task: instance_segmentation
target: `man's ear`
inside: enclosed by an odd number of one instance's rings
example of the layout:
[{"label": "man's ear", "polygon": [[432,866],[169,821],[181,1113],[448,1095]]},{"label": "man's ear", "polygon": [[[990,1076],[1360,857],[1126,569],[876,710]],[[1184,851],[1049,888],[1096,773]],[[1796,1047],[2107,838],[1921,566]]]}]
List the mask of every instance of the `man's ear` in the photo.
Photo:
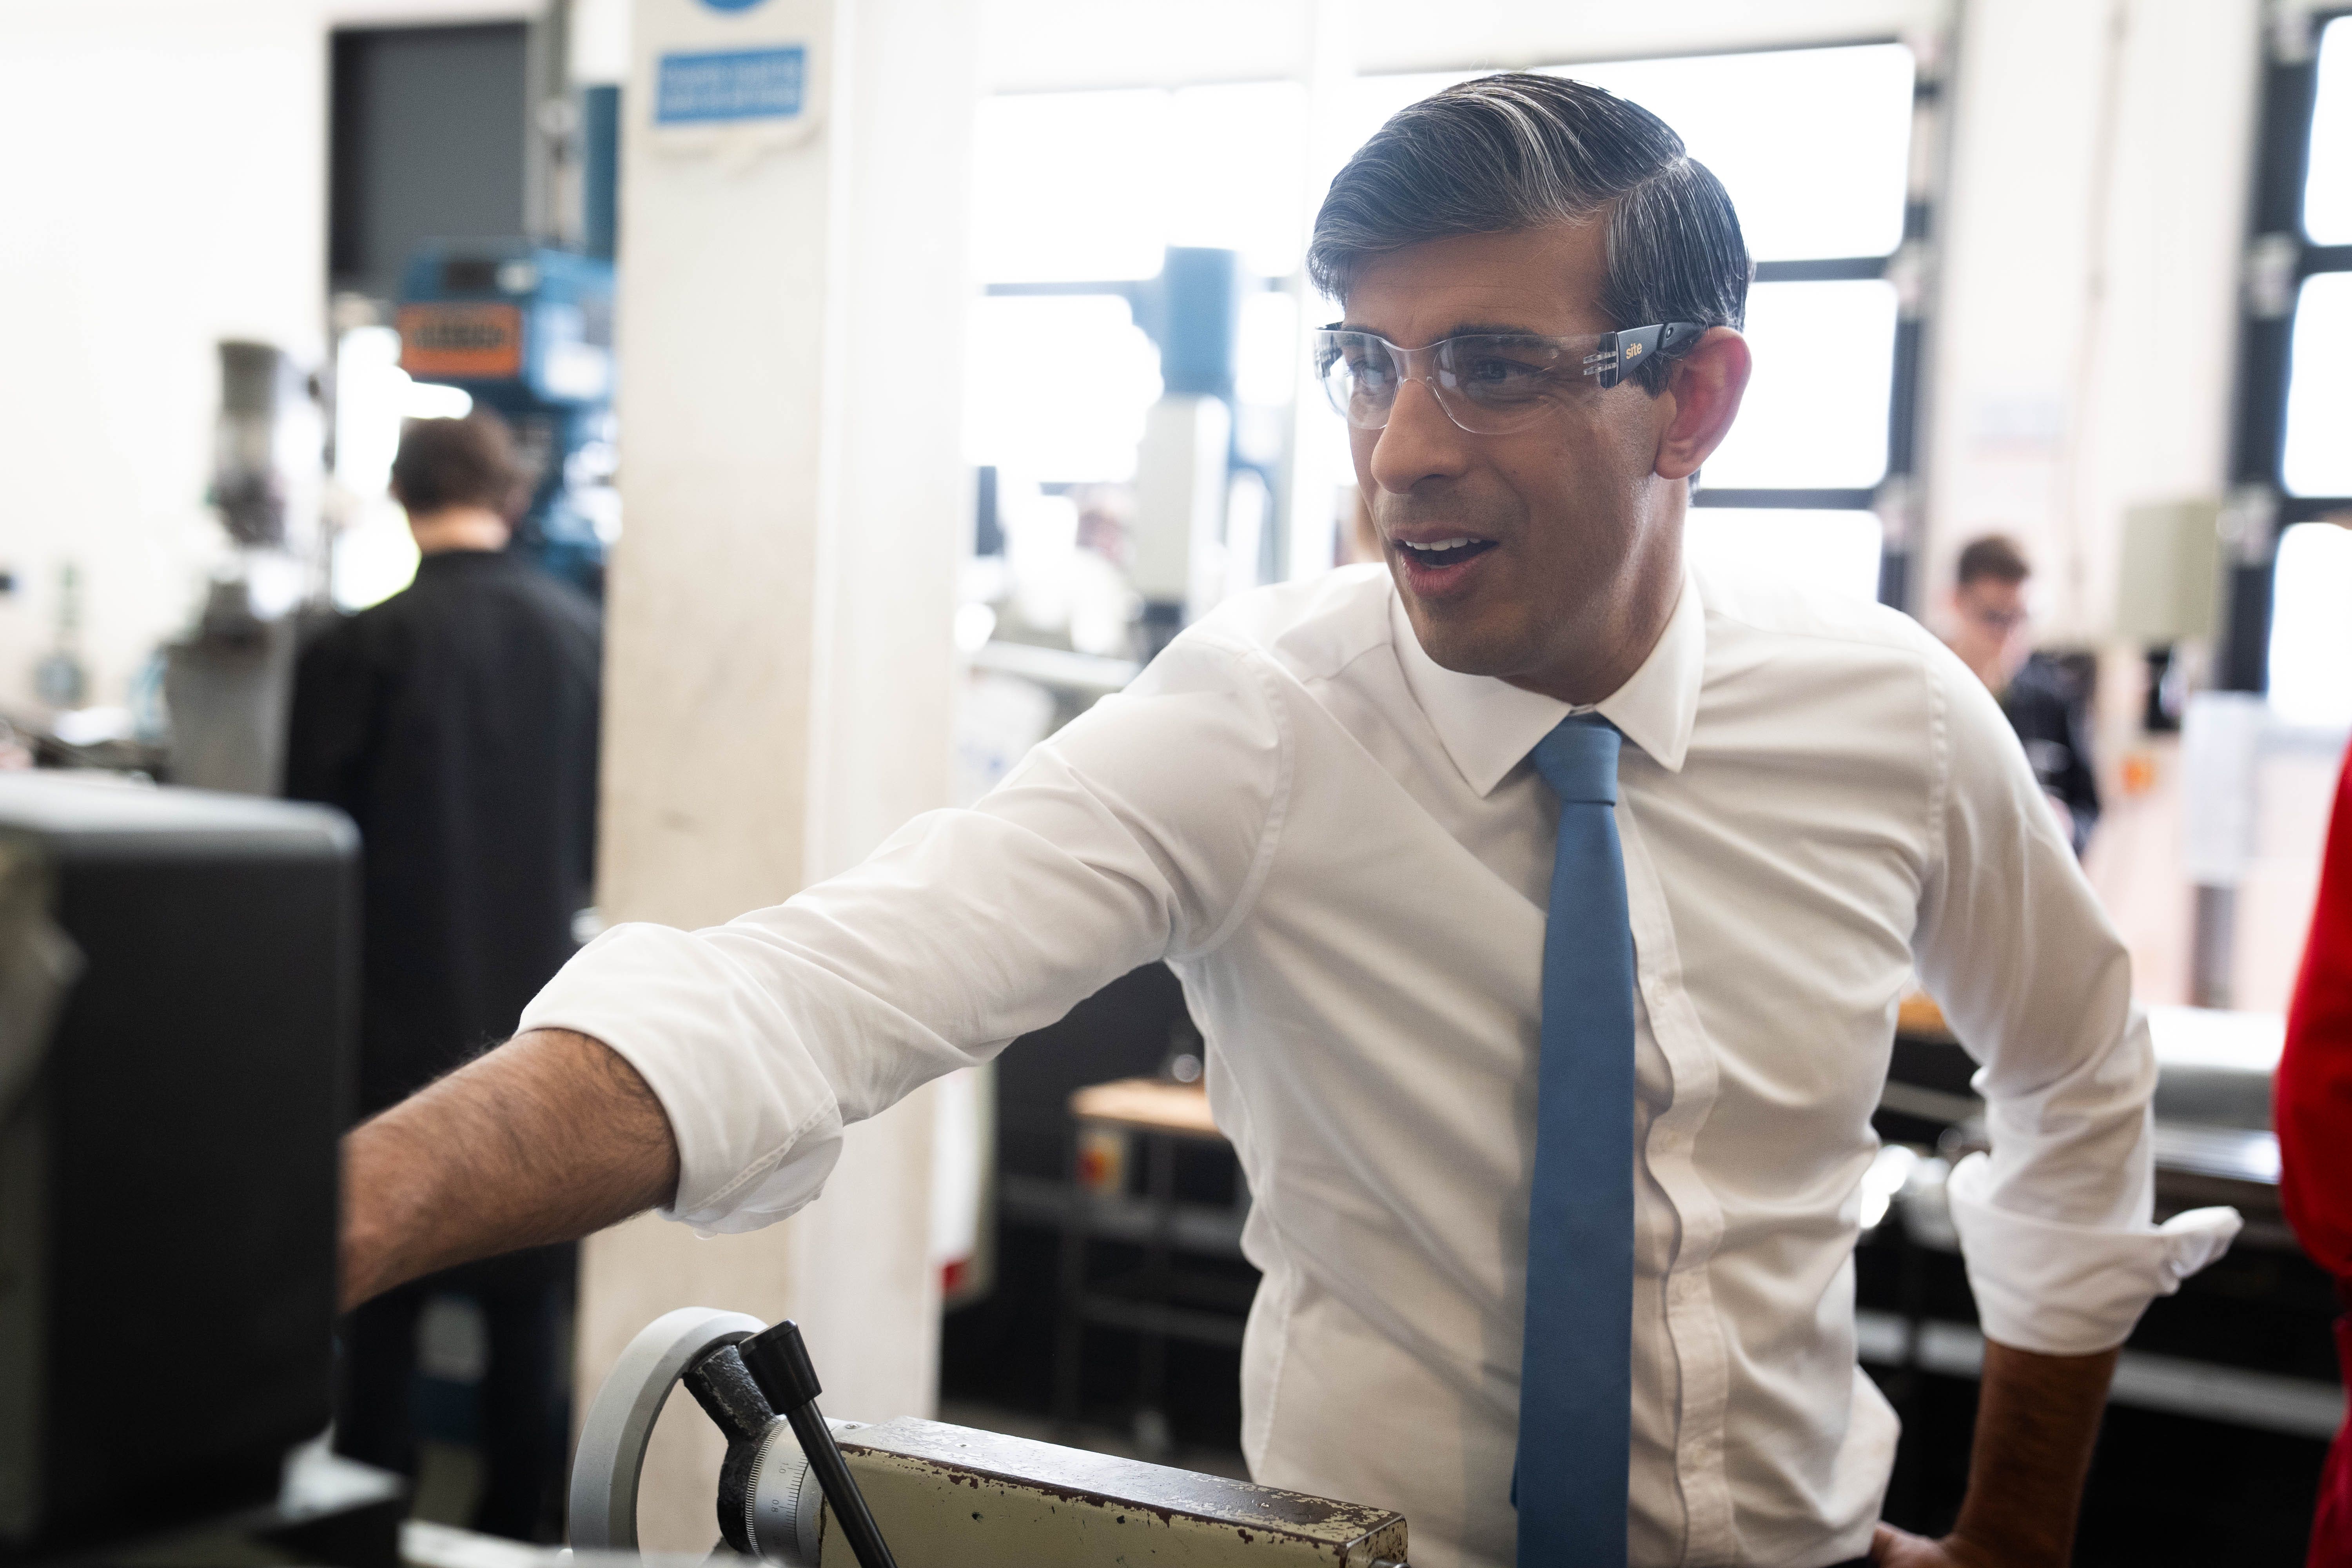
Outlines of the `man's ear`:
[{"label": "man's ear", "polygon": [[1739,332],[1725,326],[1709,329],[1693,348],[1671,362],[1667,386],[1659,401],[1669,405],[1654,469],[1664,479],[1684,479],[1696,471],[1725,438],[1738,413],[1753,367],[1747,342]]}]

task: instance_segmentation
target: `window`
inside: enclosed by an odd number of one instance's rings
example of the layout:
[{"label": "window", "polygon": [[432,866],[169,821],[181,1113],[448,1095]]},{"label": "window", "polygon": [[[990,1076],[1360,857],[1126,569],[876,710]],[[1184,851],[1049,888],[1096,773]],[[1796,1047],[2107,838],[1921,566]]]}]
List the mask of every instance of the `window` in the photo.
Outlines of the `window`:
[{"label": "window", "polygon": [[[1154,305],[1152,288],[1170,246],[1234,249],[1249,281],[1296,274],[1305,246],[1306,91],[1292,81],[1182,88],[1004,95],[983,100],[977,125],[975,251],[987,296],[974,309],[967,457],[1047,486],[1131,479],[1145,412],[1160,394],[1156,351],[1145,330]],[[1298,335],[1293,301],[1258,287],[1244,296],[1236,363],[1239,437],[1245,455],[1269,466],[1279,459],[1280,433],[1249,412],[1290,402]]]},{"label": "window", "polygon": [[2307,172],[2304,185],[2304,224],[2306,238],[2315,246],[2352,245],[2352,27],[2340,16],[2325,27],[2315,57]]},{"label": "window", "polygon": [[1133,321],[1129,300],[1117,294],[990,296],[976,302],[971,323],[966,428],[967,458],[978,466],[993,466],[1026,479],[1059,483],[1119,482],[1133,479],[1145,412],[1160,395],[1157,352]]},{"label": "window", "polygon": [[2352,701],[2333,693],[2352,690],[2340,608],[2352,589],[2351,535],[2314,523],[2352,518],[2352,372],[2342,346],[2352,342],[2352,8],[2306,16],[2286,9],[2266,32],[2268,46],[2240,349],[2232,458],[2233,511],[2241,526],[2220,675],[2225,689],[2270,692],[2281,713],[2300,722],[2341,724],[2352,720]]},{"label": "window", "polygon": [[2352,618],[2345,611],[2352,602],[2352,528],[2306,521],[2287,527],[2279,541],[2273,580],[2274,595],[2267,673],[2270,702],[2281,718],[2293,724],[2339,728],[2352,723]]},{"label": "window", "polygon": [[2352,496],[2352,357],[2345,351],[2352,342],[2352,270],[2312,275],[2302,283],[2294,313],[2281,464],[2281,483],[2288,495],[2300,498]]},{"label": "window", "polygon": [[1898,302],[1895,288],[1881,279],[1868,279],[1762,283],[1752,289],[1746,332],[1754,353],[1755,371],[1739,418],[1701,477],[1706,486],[1743,490],[1872,489],[1885,477],[1888,467],[1888,406],[1898,331]]},{"label": "window", "polygon": [[1159,272],[1166,238],[1155,165],[1164,163],[1170,95],[1156,89],[998,97],[981,105],[975,150],[975,245],[982,279],[989,282],[1145,279]]},{"label": "window", "polygon": [[1903,242],[1908,189],[1909,131],[1916,90],[1913,56],[1898,44],[1576,66],[1559,70],[1644,105],[1680,132],[1692,154],[1721,178],[1738,208],[1751,253],[1761,262],[1887,256]]},{"label": "window", "polygon": [[1876,595],[1882,578],[1882,531],[1875,513],[1852,510],[1746,509],[1716,506],[1692,509],[1686,529],[1685,542],[1693,556],[1721,572],[1780,576],[1867,600]]}]

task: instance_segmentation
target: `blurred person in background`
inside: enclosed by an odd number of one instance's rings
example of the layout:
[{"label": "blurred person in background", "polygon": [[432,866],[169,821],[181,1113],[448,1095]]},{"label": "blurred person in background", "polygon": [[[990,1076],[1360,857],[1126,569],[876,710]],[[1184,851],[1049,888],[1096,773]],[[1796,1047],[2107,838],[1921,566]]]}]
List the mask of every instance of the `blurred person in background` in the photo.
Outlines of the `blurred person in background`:
[{"label": "blurred person in background", "polygon": [[1951,627],[1945,640],[1999,700],[2079,858],[2084,851],[2101,809],[2085,731],[2083,693],[2072,674],[2055,659],[2032,648],[2026,584],[2032,569],[2016,542],[2001,534],[1990,534],[1973,540],[1961,552],[1950,600]]},{"label": "blurred person in background", "polygon": [[[523,1006],[575,952],[574,915],[591,902],[601,654],[600,615],[588,600],[505,547],[527,484],[504,423],[482,415],[408,423],[392,468],[392,495],[405,510],[422,557],[411,587],[325,631],[303,654],[298,671],[288,754],[287,795],[339,806],[358,824],[363,841],[363,972],[360,1115],[373,1115],[509,1033]],[[562,1340],[577,1272],[575,1246],[536,1248],[424,1278],[356,1310],[345,1323],[336,1429],[340,1452],[408,1475],[417,1469],[413,1392],[423,1310],[436,1295],[470,1296],[481,1308],[489,1352],[478,1396],[486,1472],[477,1527],[520,1539],[555,1539],[568,1436],[568,1356]]]},{"label": "blurred person in background", "polygon": [[[2306,1252],[2336,1279],[2339,1298],[2352,1306],[2352,760],[2341,775],[2323,864],[2312,929],[2287,1021],[2285,1044],[2276,1077],[2274,1119],[2282,1153],[2282,1197],[2287,1217]],[[2352,1429],[2338,1432],[2324,1467],[2307,1560],[2312,1568],[2346,1568],[2352,1563]],[[2352,1372],[2352,1318],[2338,1317],[2336,1329],[2339,1364]]]}]

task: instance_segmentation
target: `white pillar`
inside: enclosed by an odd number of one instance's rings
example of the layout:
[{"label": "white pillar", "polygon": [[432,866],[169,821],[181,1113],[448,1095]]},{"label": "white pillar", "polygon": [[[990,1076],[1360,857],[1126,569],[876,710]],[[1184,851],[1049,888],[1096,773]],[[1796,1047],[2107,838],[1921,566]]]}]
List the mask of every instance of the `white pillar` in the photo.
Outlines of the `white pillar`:
[{"label": "white pillar", "polygon": [[[697,0],[635,0],[625,112],[619,315],[625,532],[611,567],[599,903],[609,918],[700,926],[772,901],[857,859],[902,820],[948,800],[954,577],[969,490],[958,447],[976,30],[971,0],[759,0],[736,9]],[[696,1303],[803,1322],[834,1415],[868,1419],[929,1412],[935,1399],[938,1290],[927,1261],[930,1120],[926,1096],[852,1131],[824,1198],[794,1220],[752,1236],[698,1240],[682,1227],[646,1217],[591,1240],[583,1261],[578,1363],[583,1405],[630,1335],[664,1310]],[[652,120],[660,58],[797,45],[807,51],[803,122],[751,121],[682,130]],[[645,1476],[641,1518],[647,1548],[705,1550],[715,1537],[716,1433],[683,1396],[665,1418]]]}]

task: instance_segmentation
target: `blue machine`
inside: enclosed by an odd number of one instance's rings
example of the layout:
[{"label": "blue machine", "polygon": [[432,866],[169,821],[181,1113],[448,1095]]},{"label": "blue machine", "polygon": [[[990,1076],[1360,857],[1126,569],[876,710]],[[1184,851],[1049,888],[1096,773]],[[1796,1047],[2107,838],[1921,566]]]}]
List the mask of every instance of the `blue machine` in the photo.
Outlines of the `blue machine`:
[{"label": "blue machine", "polygon": [[455,385],[508,421],[534,480],[530,504],[517,525],[515,546],[554,574],[601,597],[605,544],[595,525],[596,497],[612,471],[614,267],[611,261],[524,240],[427,243],[408,259],[396,316],[403,369],[419,381]]}]

